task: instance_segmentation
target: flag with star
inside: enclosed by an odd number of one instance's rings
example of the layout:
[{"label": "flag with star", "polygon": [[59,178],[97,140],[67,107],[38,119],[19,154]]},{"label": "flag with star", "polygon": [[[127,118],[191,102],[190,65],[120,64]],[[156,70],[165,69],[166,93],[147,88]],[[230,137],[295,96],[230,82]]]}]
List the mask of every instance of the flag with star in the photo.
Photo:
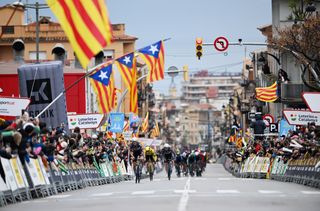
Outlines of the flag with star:
[{"label": "flag with star", "polygon": [[128,88],[130,95],[130,112],[132,112],[136,114],[138,113],[138,105],[137,88],[136,75],[137,77],[136,65],[136,61],[134,56],[134,52],[129,54],[125,55],[117,59],[116,59],[115,63],[116,63],[118,68],[125,83]]},{"label": "flag with star", "polygon": [[163,41],[159,41],[149,46],[143,48],[139,50],[139,52],[143,59],[146,63],[148,67],[149,70],[147,78],[147,82],[149,83],[160,80],[164,79],[164,50]]},{"label": "flag with star", "polygon": [[111,64],[104,66],[104,65],[93,71],[89,77],[90,77],[90,82],[96,94],[98,104],[99,112],[104,114],[109,112],[115,107],[116,103],[116,90],[112,73],[112,64]]}]

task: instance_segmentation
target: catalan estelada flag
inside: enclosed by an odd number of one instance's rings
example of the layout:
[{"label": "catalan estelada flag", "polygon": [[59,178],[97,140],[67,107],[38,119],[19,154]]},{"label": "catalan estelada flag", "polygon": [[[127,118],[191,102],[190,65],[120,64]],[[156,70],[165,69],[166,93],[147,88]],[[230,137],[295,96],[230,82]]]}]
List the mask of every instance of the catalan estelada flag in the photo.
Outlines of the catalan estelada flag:
[{"label": "catalan estelada flag", "polygon": [[149,83],[160,80],[164,79],[164,50],[163,41],[159,41],[159,42],[153,44],[149,46],[143,48],[138,51],[146,63],[148,67],[149,70],[147,78],[147,82]]},{"label": "catalan estelada flag", "polygon": [[98,103],[99,111],[99,112],[104,114],[109,112],[115,107],[116,103],[116,90],[117,90],[114,85],[114,81],[112,71],[112,64],[110,64],[106,66],[101,66],[90,74],[90,81],[93,88],[96,94]]},{"label": "catalan estelada flag", "polygon": [[137,114],[138,112],[138,104],[137,81],[136,83],[137,77],[136,60],[134,54],[135,53],[131,53],[116,59],[115,63],[116,63],[118,68],[125,83],[128,88],[130,95],[130,112]]},{"label": "catalan estelada flag", "polygon": [[149,119],[148,121],[149,117],[149,112],[147,112],[146,116],[142,124],[141,129],[142,132],[145,133],[148,131],[148,125]]},{"label": "catalan estelada flag", "polygon": [[160,134],[159,126],[158,125],[157,121],[155,121],[155,125],[151,132],[151,138],[154,138],[159,136]]},{"label": "catalan estelada flag", "polygon": [[255,89],[256,91],[256,99],[263,102],[273,102],[277,100],[278,99],[277,92],[277,82],[275,82],[275,83],[268,87],[260,87]]},{"label": "catalan estelada flag", "polygon": [[108,15],[107,7],[104,0],[47,0],[48,5],[59,21],[71,45],[83,68],[86,68],[91,58],[103,50],[104,47],[111,43],[112,37],[112,29]]}]

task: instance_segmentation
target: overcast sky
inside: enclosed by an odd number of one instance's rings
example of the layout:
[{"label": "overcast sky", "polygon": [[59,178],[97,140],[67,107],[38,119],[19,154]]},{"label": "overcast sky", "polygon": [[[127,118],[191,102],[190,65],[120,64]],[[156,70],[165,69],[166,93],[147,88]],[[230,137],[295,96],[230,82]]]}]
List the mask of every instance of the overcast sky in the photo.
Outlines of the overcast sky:
[{"label": "overcast sky", "polygon": [[[166,69],[172,65],[180,68],[184,65],[188,65],[191,71],[206,69],[217,72],[226,71],[232,72],[241,71],[241,65],[229,67],[215,68],[218,66],[237,63],[241,62],[245,55],[245,47],[234,46],[230,46],[227,51],[227,56],[218,52],[211,46],[204,47],[204,55],[200,61],[195,57],[195,41],[196,37],[202,37],[205,43],[213,43],[214,39],[219,36],[225,36],[231,42],[235,42],[241,37],[243,41],[254,42],[263,42],[267,39],[256,28],[271,23],[271,0],[106,0],[112,24],[113,23],[124,23],[126,26],[126,33],[130,35],[138,37],[136,48],[140,48],[162,39],[171,38],[171,40],[165,42],[165,62]],[[166,75],[165,81],[157,82],[153,87],[162,92],[167,92],[171,79]],[[40,11],[40,15],[52,15],[48,9]],[[1,5],[14,2],[14,0],[0,0]],[[182,78],[182,74],[175,79],[178,88],[180,88],[179,83]],[[249,56],[249,52],[259,47],[247,47],[247,56]],[[35,3],[37,0],[28,0],[28,3]],[[39,0],[43,4],[46,0]],[[33,9],[30,13],[35,13]],[[25,4],[26,0],[22,0]]]}]

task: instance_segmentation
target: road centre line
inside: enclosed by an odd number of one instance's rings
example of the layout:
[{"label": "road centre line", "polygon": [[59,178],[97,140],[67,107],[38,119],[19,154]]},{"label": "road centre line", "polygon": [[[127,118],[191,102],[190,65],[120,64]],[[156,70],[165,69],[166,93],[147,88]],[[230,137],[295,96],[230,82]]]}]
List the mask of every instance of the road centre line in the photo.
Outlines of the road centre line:
[{"label": "road centre line", "polygon": [[184,190],[180,199],[178,207],[178,211],[186,211],[187,204],[189,199],[190,183],[190,178],[189,176],[187,181],[186,182],[186,186],[185,184]]},{"label": "road centre line", "polygon": [[58,199],[70,197],[72,195],[55,195],[47,197],[49,199]]}]

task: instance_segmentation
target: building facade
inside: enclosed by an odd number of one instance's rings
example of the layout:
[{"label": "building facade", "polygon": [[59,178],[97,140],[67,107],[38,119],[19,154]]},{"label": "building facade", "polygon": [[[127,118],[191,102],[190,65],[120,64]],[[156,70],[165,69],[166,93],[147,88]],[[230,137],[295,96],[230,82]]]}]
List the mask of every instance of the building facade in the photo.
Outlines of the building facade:
[{"label": "building facade", "polygon": [[[21,7],[15,7],[11,5],[0,6],[0,14],[2,18],[0,20],[0,69],[0,88],[4,89],[2,94],[7,96],[19,96],[19,88],[17,82],[15,87],[8,88],[6,80],[9,76],[17,79],[17,67],[23,63],[35,63],[37,58],[36,39],[36,22],[32,22],[28,24],[25,23],[25,8]],[[39,62],[57,60],[61,60],[65,66],[64,68],[65,74],[73,74],[73,78],[68,82],[72,83],[72,79],[77,79],[85,74],[87,70],[83,70],[66,36],[59,23],[52,21],[50,17],[39,17],[39,49],[38,54]],[[90,68],[109,60],[122,56],[135,50],[135,45],[136,37],[130,36],[125,33],[125,24],[112,24],[114,38],[112,43],[91,59]],[[67,93],[67,101],[69,112],[98,112],[97,101],[88,79],[86,80],[80,83],[81,88],[69,91],[73,93],[74,97],[71,97],[72,94]],[[124,90],[127,88],[118,71],[113,71],[115,78],[115,86],[119,89]],[[68,105],[79,104],[79,102],[75,97],[74,93],[79,94],[80,90],[85,99],[80,102],[79,109],[72,108]],[[125,112],[129,112],[129,95],[126,95],[121,107],[121,111]]]},{"label": "building facade", "polygon": [[227,104],[229,99],[233,92],[233,88],[241,81],[241,73],[230,73],[228,72],[216,74],[210,73],[206,70],[197,72],[191,75],[189,81],[182,83],[182,94],[183,98],[182,101],[186,103],[193,104],[208,103],[221,110],[223,104]]}]

